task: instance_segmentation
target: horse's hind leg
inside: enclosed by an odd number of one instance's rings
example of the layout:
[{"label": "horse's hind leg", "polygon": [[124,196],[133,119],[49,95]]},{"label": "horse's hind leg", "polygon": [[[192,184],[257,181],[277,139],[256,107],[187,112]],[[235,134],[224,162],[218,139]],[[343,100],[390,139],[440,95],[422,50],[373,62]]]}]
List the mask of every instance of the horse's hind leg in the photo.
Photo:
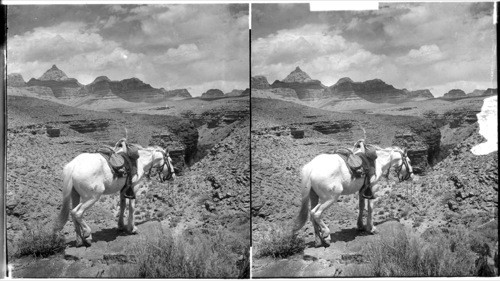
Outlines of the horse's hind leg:
[{"label": "horse's hind leg", "polygon": [[320,238],[322,243],[328,246],[329,246],[330,243],[324,238],[329,238],[330,234],[330,230],[328,226],[322,219],[323,214],[325,210],[326,210],[335,202],[336,202],[340,194],[336,194],[332,197],[334,198],[323,199],[323,201],[320,197],[320,202],[318,205],[318,207],[312,215],[314,219],[319,225],[321,229],[321,234]]},{"label": "horse's hind leg", "polygon": [[71,194],[72,198],[72,204],[73,208],[71,212],[72,219],[74,226],[76,234],[76,246],[78,247],[82,245],[83,244],[82,240],[82,236],[81,231],[82,233],[82,227],[79,221],[76,219],[75,214],[80,206],[80,196],[77,191],[73,189]]},{"label": "horse's hind leg", "polygon": [[365,206],[365,200],[362,195],[360,191],[358,194],[359,200],[359,211],[357,223],[357,229],[361,231],[364,230],[363,219],[363,214]]},{"label": "horse's hind leg", "polygon": [[100,194],[96,194],[90,198],[85,198],[83,203],[79,204],[76,208],[71,211],[73,218],[81,225],[83,233],[80,234],[81,238],[86,245],[86,246],[90,246],[92,240],[91,229],[83,219],[84,212],[89,208],[96,202],[100,199]]},{"label": "horse's hind leg", "polygon": [[310,218],[311,222],[313,225],[313,227],[315,235],[315,246],[318,247],[322,246],[323,242],[321,240],[321,234],[320,227],[316,221],[313,215],[319,207],[318,203],[319,199],[318,195],[313,191],[315,190],[311,190],[310,195],[310,201],[311,205]]}]

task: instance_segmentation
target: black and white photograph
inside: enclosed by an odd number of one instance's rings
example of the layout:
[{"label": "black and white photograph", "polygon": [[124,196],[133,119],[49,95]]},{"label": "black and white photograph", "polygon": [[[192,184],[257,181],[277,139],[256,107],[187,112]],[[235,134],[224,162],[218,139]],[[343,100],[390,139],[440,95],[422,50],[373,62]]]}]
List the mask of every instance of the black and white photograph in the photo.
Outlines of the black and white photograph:
[{"label": "black and white photograph", "polygon": [[7,277],[15,278],[250,278],[250,114],[249,3],[223,3],[219,4],[83,5],[7,5],[6,81],[6,165],[5,194]]},{"label": "black and white photograph", "polygon": [[37,1],[7,0],[0,5],[4,20],[2,119],[2,192],[1,279],[245,279],[396,278],[443,277],[451,279],[500,276],[498,261],[498,94],[497,37],[498,3],[489,1],[464,2],[290,1],[112,1]]},{"label": "black and white photograph", "polygon": [[254,3],[251,7],[252,26],[251,39],[251,80],[252,278],[363,277],[498,276],[498,197],[497,64],[496,11],[492,2],[443,3],[378,3],[378,9],[370,10],[315,11],[312,4],[278,3],[274,4]]}]

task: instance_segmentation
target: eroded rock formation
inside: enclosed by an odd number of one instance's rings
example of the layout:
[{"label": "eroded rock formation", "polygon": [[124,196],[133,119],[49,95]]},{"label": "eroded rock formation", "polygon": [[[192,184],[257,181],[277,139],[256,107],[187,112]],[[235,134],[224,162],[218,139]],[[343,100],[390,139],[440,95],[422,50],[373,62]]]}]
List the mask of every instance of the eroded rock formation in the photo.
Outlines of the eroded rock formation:
[{"label": "eroded rock formation", "polygon": [[453,98],[466,97],[466,95],[464,91],[459,89],[453,89],[443,95],[443,98]]},{"label": "eroded rock formation", "polygon": [[204,93],[203,93],[201,97],[204,98],[211,98],[224,97],[224,93],[221,90],[217,89],[211,89]]}]

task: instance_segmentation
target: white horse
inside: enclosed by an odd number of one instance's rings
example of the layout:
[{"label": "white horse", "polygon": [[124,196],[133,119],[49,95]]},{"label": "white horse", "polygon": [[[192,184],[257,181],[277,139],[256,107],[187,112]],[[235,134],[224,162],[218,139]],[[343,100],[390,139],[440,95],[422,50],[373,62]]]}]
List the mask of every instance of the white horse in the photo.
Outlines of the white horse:
[{"label": "white horse", "polygon": [[[83,153],[76,157],[64,167],[63,174],[64,179],[63,184],[63,201],[61,210],[58,220],[54,226],[54,232],[60,231],[67,222],[70,211],[70,198],[72,199],[73,207],[71,213],[76,233],[76,245],[79,246],[83,245],[90,246],[92,238],[91,233],[91,229],[83,219],[84,213],[104,194],[106,195],[120,192],[126,183],[126,177],[121,177],[117,178],[113,174],[105,158],[100,153]],[[171,179],[175,178],[174,169],[167,151],[158,146],[144,148],[138,145],[132,144],[138,148],[139,157],[137,160],[137,173],[132,180],[132,186],[135,194],[142,184],[145,174],[150,173],[153,168],[157,169],[160,176],[160,180]],[[129,199],[129,207],[128,224],[126,230],[130,233],[138,233],[134,221],[135,199]],[[126,202],[123,191],[120,194],[120,210],[118,224],[118,230],[125,230],[123,219]],[[125,140],[121,139],[115,146],[114,150],[117,152],[126,152],[127,148],[130,144],[125,145]]]},{"label": "white horse", "polygon": [[[365,178],[353,178],[348,167],[343,159],[338,154],[322,154],[317,156],[303,167],[301,172],[303,189],[301,209],[295,221],[293,232],[295,233],[303,227],[310,211],[310,219],[313,225],[315,232],[315,238],[316,246],[329,245],[329,243],[324,239],[330,236],[330,231],[327,225],[323,222],[322,217],[324,211],[337,201],[340,195],[348,195],[358,192],[362,188]],[[412,178],[412,168],[410,164],[410,160],[405,151],[397,147],[391,147],[383,149],[377,146],[373,146],[376,150],[377,157],[375,161],[375,175],[370,179],[373,195],[381,187],[377,183],[384,174],[388,177],[391,167],[394,167],[400,181],[406,180]],[[375,233],[376,229],[372,222],[373,208],[373,200],[368,200],[368,214],[366,230],[363,225],[363,213],[365,205],[365,200],[359,192],[359,214],[357,224],[359,230],[365,230],[371,233]],[[364,144],[359,142],[354,146],[358,149],[356,153],[364,153]],[[311,201],[311,210],[307,207]]]}]

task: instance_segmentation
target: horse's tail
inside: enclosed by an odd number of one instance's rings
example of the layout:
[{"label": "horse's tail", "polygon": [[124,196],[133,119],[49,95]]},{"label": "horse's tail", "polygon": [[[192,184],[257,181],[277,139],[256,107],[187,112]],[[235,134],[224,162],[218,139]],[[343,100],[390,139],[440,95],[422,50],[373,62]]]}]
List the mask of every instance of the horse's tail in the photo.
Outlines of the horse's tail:
[{"label": "horse's tail", "polygon": [[58,232],[63,228],[67,221],[69,216],[70,208],[70,203],[71,195],[73,188],[72,176],[74,165],[70,163],[64,167],[63,172],[63,189],[62,187],[63,200],[61,210],[53,229],[54,233]]},{"label": "horse's tail", "polygon": [[309,216],[309,205],[311,188],[311,184],[310,177],[311,171],[310,167],[307,165],[302,168],[301,175],[302,180],[301,185],[303,189],[302,192],[302,198],[301,207],[298,215],[295,220],[293,229],[293,233],[295,233],[302,228],[305,224]]}]

